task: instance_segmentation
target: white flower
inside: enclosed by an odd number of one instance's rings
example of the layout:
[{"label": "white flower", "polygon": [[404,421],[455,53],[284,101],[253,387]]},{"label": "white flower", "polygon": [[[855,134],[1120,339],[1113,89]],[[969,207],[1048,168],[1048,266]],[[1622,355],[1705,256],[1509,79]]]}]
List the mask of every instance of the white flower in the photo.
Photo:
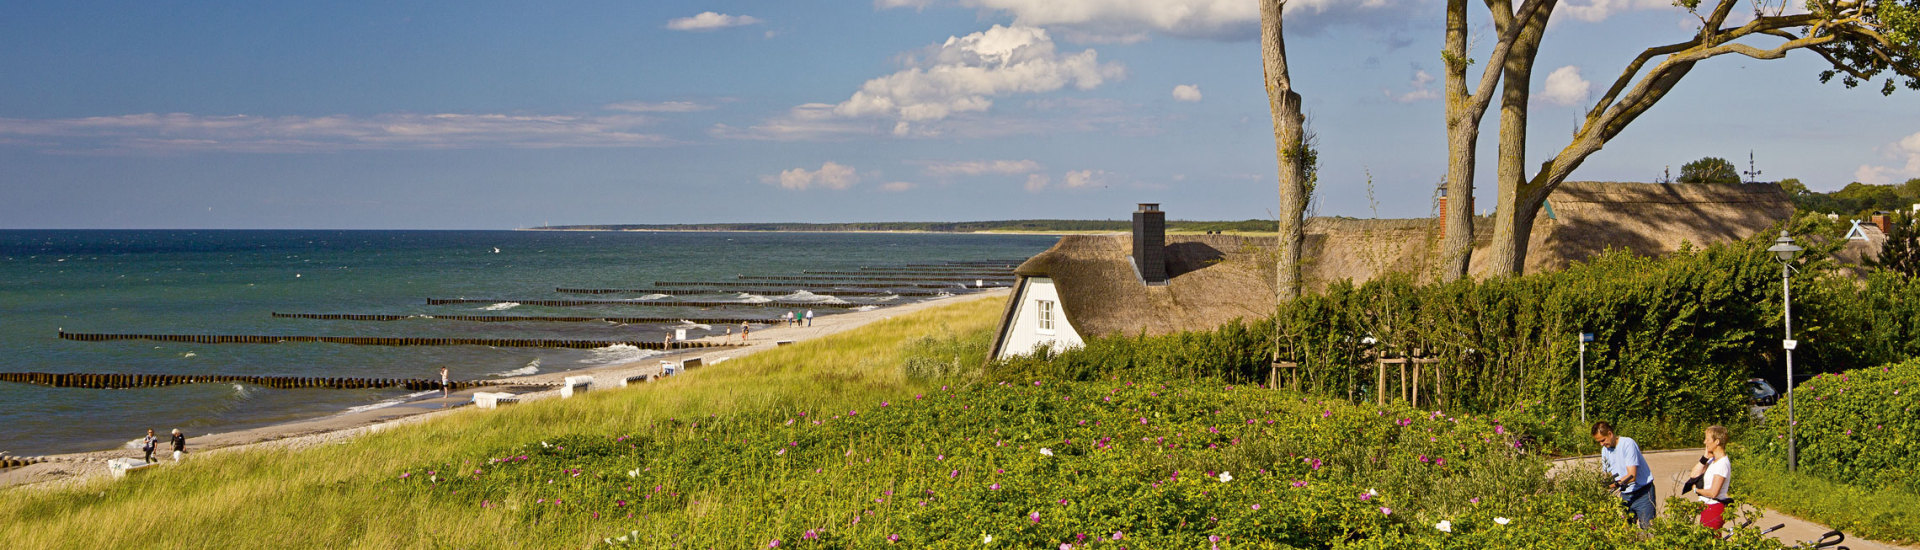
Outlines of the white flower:
[{"label": "white flower", "polygon": [[540,442],[542,443],[543,448],[551,448],[551,446],[548,442],[544,441]]},{"label": "white flower", "polygon": [[994,538],[990,534],[983,535],[983,544],[990,544]]},{"label": "white flower", "polygon": [[1436,524],[1435,523],[1435,528],[1443,532],[1451,533],[1451,525],[1450,521],[1444,520]]},{"label": "white flower", "polygon": [[1054,456],[1054,453],[1048,448],[1040,448],[1039,453],[1046,456]]},{"label": "white flower", "polygon": [[632,469],[627,472],[627,475],[631,478],[637,478],[639,473],[640,473],[640,469]]},{"label": "white flower", "polygon": [[1233,477],[1227,472],[1222,472],[1219,477],[1220,482],[1224,483],[1232,481]]},{"label": "white flower", "polygon": [[1507,525],[1511,521],[1509,518],[1501,517],[1495,517],[1494,522],[1500,525]]},{"label": "white flower", "polygon": [[1369,488],[1366,493],[1371,497],[1374,496],[1378,496],[1379,494],[1373,488]]}]

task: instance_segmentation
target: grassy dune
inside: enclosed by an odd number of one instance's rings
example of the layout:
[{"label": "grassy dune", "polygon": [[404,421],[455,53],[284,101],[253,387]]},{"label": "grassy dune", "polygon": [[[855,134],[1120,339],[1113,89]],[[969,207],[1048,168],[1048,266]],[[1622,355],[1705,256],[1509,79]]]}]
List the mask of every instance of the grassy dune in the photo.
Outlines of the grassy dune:
[{"label": "grassy dune", "polygon": [[[255,450],[208,455],[117,483],[102,481],[64,490],[9,489],[0,510],[0,539],[22,548],[98,548],[160,545],[200,547],[419,547],[582,546],[597,542],[605,529],[578,525],[530,525],[510,515],[489,513],[444,499],[396,490],[384,481],[418,465],[488,457],[532,443],[574,435],[595,437],[637,432],[666,419],[705,415],[715,411],[833,410],[906,394],[913,388],[900,367],[907,352],[938,353],[927,338],[952,340],[955,334],[978,339],[995,324],[1003,301],[981,298],[877,323],[869,327],[756,354],[641,387],[590,393],[576,399],[539,401],[495,411],[462,410],[427,423],[299,451]],[[953,358],[977,364],[978,356]]]}]

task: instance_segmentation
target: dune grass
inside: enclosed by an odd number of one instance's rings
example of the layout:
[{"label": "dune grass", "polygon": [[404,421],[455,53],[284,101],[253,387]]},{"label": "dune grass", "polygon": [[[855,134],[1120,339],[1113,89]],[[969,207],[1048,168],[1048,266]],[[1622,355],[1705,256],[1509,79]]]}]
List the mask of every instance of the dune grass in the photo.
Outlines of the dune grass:
[{"label": "dune grass", "polygon": [[966,351],[980,346],[940,345],[962,337],[978,339],[991,331],[1004,303],[998,299],[975,299],[887,320],[860,329],[762,352],[635,388],[593,392],[571,399],[537,401],[493,411],[464,410],[424,423],[303,450],[248,450],[207,455],[118,482],[101,480],[63,489],[17,488],[0,493],[9,505],[0,508],[0,539],[22,548],[96,548],[162,545],[189,547],[416,547],[583,546],[599,539],[579,526],[534,525],[382,485],[397,472],[458,457],[484,457],[545,439],[632,433],[668,419],[701,416],[717,411],[833,410],[908,393],[914,385],[900,367],[908,354],[962,350],[937,362],[979,365],[984,351]]}]

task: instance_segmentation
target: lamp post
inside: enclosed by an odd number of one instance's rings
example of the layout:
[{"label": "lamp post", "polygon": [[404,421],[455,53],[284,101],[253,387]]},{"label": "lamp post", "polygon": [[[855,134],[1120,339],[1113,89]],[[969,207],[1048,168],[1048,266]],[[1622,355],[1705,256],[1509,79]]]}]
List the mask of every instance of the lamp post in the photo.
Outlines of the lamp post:
[{"label": "lamp post", "polygon": [[1584,365],[1584,355],[1587,343],[1595,341],[1593,333],[1580,333],[1578,338],[1579,346],[1580,386],[1580,406],[1581,422],[1583,426],[1587,423],[1586,404],[1586,381]]},{"label": "lamp post", "polygon": [[1790,281],[1791,263],[1803,249],[1793,244],[1793,240],[1784,229],[1774,245],[1766,250],[1772,252],[1783,267],[1783,315],[1785,334],[1782,345],[1785,353],[1787,376],[1786,382],[1789,411],[1788,440],[1788,461],[1789,471],[1797,471],[1796,441],[1794,435],[1795,421],[1793,402],[1794,377],[1792,355],[1797,343],[1791,336],[1791,304]]}]

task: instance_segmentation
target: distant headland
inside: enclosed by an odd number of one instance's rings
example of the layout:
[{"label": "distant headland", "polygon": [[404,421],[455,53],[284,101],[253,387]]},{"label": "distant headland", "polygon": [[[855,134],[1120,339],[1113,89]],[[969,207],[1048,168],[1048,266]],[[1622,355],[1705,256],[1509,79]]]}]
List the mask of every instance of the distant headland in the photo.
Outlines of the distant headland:
[{"label": "distant headland", "polygon": [[[552,225],[527,228],[539,231],[697,231],[702,232],[725,231],[767,232],[905,232],[960,233],[1000,232],[1013,233],[1067,233],[1122,232],[1131,230],[1131,222],[1127,220],[1007,220],[1001,221],[945,222],[793,223],[740,223]],[[1230,233],[1271,232],[1275,231],[1275,222],[1271,220],[1219,221],[1176,221],[1167,222],[1167,231],[1182,233],[1226,232]]]}]

